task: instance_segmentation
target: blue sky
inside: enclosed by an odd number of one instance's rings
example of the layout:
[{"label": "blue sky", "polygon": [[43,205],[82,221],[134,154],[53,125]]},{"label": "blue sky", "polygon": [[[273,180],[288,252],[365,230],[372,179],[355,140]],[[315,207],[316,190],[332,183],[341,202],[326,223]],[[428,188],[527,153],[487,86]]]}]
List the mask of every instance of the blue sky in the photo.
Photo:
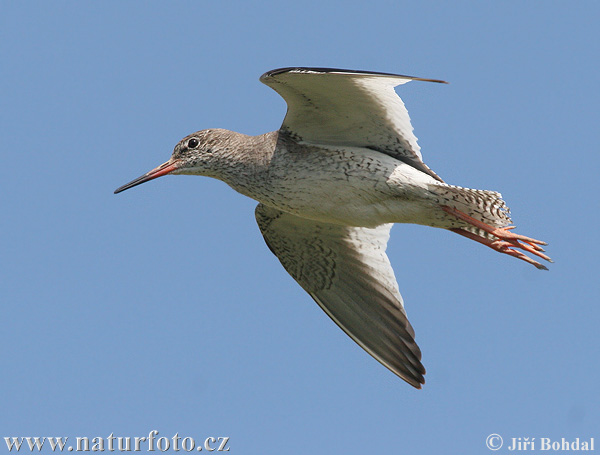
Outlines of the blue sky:
[{"label": "blue sky", "polygon": [[[400,2],[396,1],[246,2],[2,2],[0,18],[2,193],[0,284],[3,320],[0,336],[0,436],[144,436],[157,429],[160,436],[230,437],[231,454],[486,453],[485,438],[493,432],[505,437],[596,438],[600,444],[598,258],[598,104],[599,6],[593,2]],[[426,163],[451,184],[502,192],[520,232],[549,242],[548,252],[556,261],[547,273],[446,231],[404,224],[394,227],[388,250],[428,373],[423,391],[414,390],[372,359],[339,330],[287,274],[265,246],[253,217],[255,203],[215,180],[196,177],[165,177],[115,196],[112,190],[166,160],[179,139],[198,129],[222,127],[253,135],[278,129],[285,112],[284,100],[257,79],[266,70],[286,66],[325,66],[390,72],[450,80],[450,86],[414,82],[398,88],[410,112]]]}]

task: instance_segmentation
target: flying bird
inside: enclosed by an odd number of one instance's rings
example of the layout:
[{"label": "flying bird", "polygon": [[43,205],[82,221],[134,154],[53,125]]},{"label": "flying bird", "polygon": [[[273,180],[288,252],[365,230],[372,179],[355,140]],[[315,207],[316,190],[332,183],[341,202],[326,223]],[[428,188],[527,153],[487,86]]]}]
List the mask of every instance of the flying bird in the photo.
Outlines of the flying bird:
[{"label": "flying bird", "polygon": [[424,163],[406,107],[393,88],[413,80],[443,83],[444,81],[385,73],[325,68],[296,68],[275,69],[262,75],[260,81],[275,90],[287,103],[287,112],[280,130],[257,136],[250,136],[222,129],[207,129],[189,135],[178,143],[168,161],[118,189],[117,193],[164,175],[203,175],[221,180],[240,193],[259,202],[254,214],[267,245],[287,271],[341,329],[378,361],[413,387],[422,388],[425,372],[414,331],[408,320],[393,269],[385,251],[393,223],[412,223],[446,229],[529,263],[540,269],[547,268],[528,254],[552,262],[541,247],[545,242],[513,233],[508,209],[499,192],[465,188],[448,184]]}]

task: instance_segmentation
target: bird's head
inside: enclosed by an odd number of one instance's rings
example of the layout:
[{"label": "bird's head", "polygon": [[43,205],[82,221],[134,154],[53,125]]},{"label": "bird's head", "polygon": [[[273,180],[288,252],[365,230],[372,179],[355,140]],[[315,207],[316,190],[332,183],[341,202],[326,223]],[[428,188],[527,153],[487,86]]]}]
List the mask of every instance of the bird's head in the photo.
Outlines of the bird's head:
[{"label": "bird's head", "polygon": [[171,157],[168,161],[126,184],[116,189],[114,193],[116,194],[138,185],[162,176],[170,174],[181,174],[214,176],[215,171],[219,169],[219,164],[222,147],[218,145],[222,143],[222,133],[226,130],[216,130],[205,130],[194,133],[182,139],[175,147]]}]

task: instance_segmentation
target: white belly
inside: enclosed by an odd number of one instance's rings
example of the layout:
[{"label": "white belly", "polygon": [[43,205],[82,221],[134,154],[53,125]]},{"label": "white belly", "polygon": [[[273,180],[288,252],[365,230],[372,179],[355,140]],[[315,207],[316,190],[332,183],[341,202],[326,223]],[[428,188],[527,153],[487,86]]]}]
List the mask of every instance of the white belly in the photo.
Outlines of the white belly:
[{"label": "white belly", "polygon": [[428,185],[439,183],[431,177],[398,160],[370,149],[325,147],[320,146],[315,148],[305,147],[301,153],[278,150],[271,160],[265,183],[259,191],[242,192],[267,205],[303,217],[325,222],[349,225],[371,227],[390,222],[401,223],[405,222],[432,225],[432,218],[438,210],[434,195],[428,189]]}]

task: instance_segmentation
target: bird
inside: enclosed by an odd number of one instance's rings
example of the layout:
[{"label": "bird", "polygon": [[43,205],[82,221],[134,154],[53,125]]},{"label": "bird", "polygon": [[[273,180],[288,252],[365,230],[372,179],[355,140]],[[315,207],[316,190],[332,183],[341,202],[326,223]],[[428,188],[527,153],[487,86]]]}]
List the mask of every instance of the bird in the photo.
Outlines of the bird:
[{"label": "bird", "polygon": [[448,184],[424,162],[407,110],[394,88],[410,81],[447,83],[441,80],[370,71],[309,67],[288,67],[267,71],[259,80],[276,91],[287,103],[287,112],[279,130],[256,136],[251,136],[223,129],[207,129],[190,134],[177,143],[168,161],[115,190],[115,194],[165,175],[201,175],[221,180],[238,192],[257,201],[255,217],[266,244],[285,269],[339,327],[370,355],[407,383],[419,390],[425,382],[421,351],[415,340],[415,332],[408,319],[394,272],[385,252],[393,223],[411,223],[445,229],[545,270],[545,266],[527,254],[552,262],[542,249],[545,242],[514,233],[509,209],[499,192],[466,188]]}]

